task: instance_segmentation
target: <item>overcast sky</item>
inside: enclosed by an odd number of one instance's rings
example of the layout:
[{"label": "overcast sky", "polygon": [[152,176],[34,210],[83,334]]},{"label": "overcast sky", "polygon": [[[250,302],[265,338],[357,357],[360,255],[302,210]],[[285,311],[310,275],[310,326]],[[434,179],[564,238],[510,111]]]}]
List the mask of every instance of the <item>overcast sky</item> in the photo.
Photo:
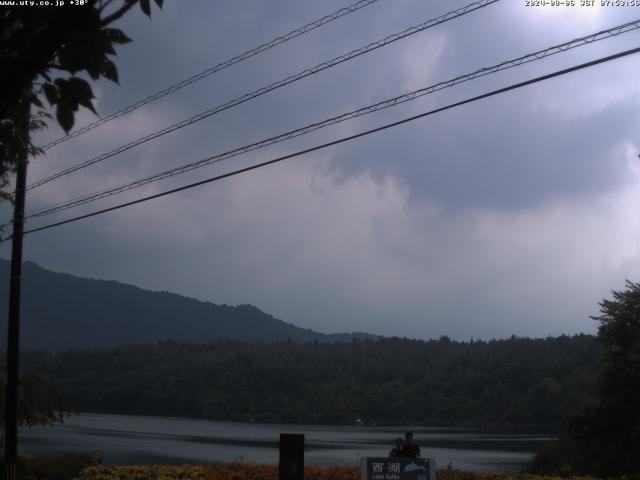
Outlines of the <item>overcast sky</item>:
[{"label": "overcast sky", "polygon": [[[322,332],[355,331],[423,338],[447,336],[457,339],[555,335],[594,331],[599,300],[629,280],[640,281],[640,136],[640,56],[636,55],[468,105],[370,136],[147,203],[31,235],[25,238],[24,257],[46,268],[94,278],[113,279],[153,290],[166,290],[221,304],[252,304],[283,320]],[[382,48],[29,192],[27,210],[62,201],[210,155],[640,17],[640,7],[526,7],[524,0],[503,0],[478,11]],[[349,0],[202,0],[169,1],[149,19],[136,10],[118,24],[135,42],[118,48],[120,87],[102,80],[94,86],[99,114],[108,114],[180,80],[346,5]],[[50,150],[30,164],[30,182],[375,40],[467,4],[460,0],[381,0],[376,3]],[[29,223],[33,227],[157,192],[387,123],[518,81],[640,45],[640,33],[634,32],[426,96],[422,99],[76,209]],[[56,125],[38,139],[43,144],[63,134]],[[95,117],[83,111],[76,125],[90,123]],[[0,246],[0,256],[10,257],[7,243]]]}]

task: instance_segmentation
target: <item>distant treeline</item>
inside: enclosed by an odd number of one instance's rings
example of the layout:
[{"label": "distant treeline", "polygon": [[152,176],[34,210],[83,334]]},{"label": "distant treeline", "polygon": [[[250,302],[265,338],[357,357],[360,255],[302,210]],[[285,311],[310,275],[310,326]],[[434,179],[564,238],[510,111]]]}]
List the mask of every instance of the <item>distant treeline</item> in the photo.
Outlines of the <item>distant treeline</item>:
[{"label": "distant treeline", "polygon": [[518,426],[556,428],[566,411],[593,397],[602,349],[594,336],[585,335],[540,339],[512,338],[506,340],[455,342],[444,337],[439,340],[425,341],[390,338],[374,341],[355,341],[346,344],[250,343],[223,341],[207,344],[188,344],[171,342],[94,350],[71,350],[55,353],[40,351],[24,352],[21,370],[35,373],[58,385],[73,411],[196,417],[214,419],[267,422],[337,424],[355,424],[360,419],[366,424],[431,425],[493,427]]}]

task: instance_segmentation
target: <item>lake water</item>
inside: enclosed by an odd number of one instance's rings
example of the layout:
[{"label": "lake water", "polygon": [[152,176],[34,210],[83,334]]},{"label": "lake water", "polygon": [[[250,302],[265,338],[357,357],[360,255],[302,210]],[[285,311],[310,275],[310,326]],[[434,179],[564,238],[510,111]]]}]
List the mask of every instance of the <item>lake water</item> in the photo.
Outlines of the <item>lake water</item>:
[{"label": "lake water", "polygon": [[[400,436],[407,427],[281,425],[210,421],[195,419],[116,415],[82,414],[69,417],[63,425],[52,428],[21,429],[19,443],[20,450],[36,455],[59,455],[65,453],[90,453],[95,450],[102,450],[104,464],[176,464],[223,463],[232,462],[278,464],[279,433],[305,433],[305,464],[327,467],[340,465],[357,466],[361,456],[386,456],[396,436]],[[550,436],[535,434],[490,434],[458,429],[411,427],[415,434],[414,439],[421,447],[423,457],[435,458],[437,469],[451,463],[456,468],[477,471],[512,472],[517,470],[532,457],[534,451]]]}]

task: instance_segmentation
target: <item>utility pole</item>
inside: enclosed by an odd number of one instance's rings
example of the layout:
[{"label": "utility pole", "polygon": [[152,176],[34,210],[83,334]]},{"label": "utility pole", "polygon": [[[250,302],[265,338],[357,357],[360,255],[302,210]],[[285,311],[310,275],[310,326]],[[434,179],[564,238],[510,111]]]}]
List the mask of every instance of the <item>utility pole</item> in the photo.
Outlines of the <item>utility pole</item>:
[{"label": "utility pole", "polygon": [[14,204],[10,283],[9,294],[9,303],[7,349],[7,359],[6,363],[7,373],[5,411],[4,457],[5,463],[4,480],[16,480],[17,446],[19,367],[20,313],[22,262],[23,233],[27,169],[27,152],[26,147],[18,160]]}]

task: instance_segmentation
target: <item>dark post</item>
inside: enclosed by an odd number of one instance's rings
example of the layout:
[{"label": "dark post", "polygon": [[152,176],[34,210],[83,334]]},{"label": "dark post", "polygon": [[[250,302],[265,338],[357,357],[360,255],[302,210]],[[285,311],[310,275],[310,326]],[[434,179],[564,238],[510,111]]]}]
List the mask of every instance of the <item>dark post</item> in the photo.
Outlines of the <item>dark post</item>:
[{"label": "dark post", "polygon": [[303,480],[304,476],[304,434],[286,434],[280,433],[280,440],[279,463],[279,480]]},{"label": "dark post", "polygon": [[11,270],[9,297],[8,333],[7,342],[7,360],[6,365],[7,371],[5,421],[5,480],[16,480],[17,444],[17,430],[19,363],[19,348],[20,308],[23,230],[27,168],[26,155],[20,159],[17,169],[13,223]]}]

